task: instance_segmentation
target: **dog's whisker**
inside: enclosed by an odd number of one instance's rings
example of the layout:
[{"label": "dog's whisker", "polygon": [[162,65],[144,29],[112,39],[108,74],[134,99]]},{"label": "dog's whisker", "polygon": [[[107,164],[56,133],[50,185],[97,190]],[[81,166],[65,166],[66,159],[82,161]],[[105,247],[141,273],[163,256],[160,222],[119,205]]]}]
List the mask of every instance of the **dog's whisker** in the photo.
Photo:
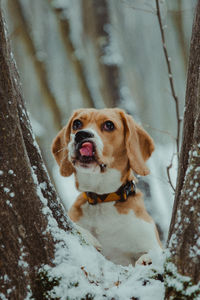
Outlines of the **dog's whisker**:
[{"label": "dog's whisker", "polygon": [[63,148],[62,148],[55,152],[55,154],[62,152],[60,151],[68,150],[68,147],[66,146]]}]

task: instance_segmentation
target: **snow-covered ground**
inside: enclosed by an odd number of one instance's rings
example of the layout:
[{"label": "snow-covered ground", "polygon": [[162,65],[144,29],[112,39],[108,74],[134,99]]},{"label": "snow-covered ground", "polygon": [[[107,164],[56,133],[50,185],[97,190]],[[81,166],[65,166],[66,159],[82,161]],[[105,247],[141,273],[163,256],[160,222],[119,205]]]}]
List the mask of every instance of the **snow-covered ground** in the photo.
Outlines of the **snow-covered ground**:
[{"label": "snow-covered ground", "polygon": [[[132,297],[138,298],[142,300],[160,300],[164,299],[164,284],[158,279],[162,278],[158,274],[163,274],[163,257],[158,253],[150,253],[153,260],[153,264],[149,266],[138,266],[134,267],[131,265],[124,267],[114,264],[106,259],[91,246],[87,245],[73,233],[67,233],[59,229],[55,234],[55,238],[62,241],[57,243],[57,247],[55,255],[55,261],[56,267],[52,268],[48,266],[44,266],[43,270],[46,270],[51,278],[62,278],[59,283],[59,286],[55,286],[49,295],[52,297],[58,297],[63,300],[70,299],[93,299],[97,300],[108,299],[124,300],[133,299]],[[89,298],[85,298],[87,294]]]}]

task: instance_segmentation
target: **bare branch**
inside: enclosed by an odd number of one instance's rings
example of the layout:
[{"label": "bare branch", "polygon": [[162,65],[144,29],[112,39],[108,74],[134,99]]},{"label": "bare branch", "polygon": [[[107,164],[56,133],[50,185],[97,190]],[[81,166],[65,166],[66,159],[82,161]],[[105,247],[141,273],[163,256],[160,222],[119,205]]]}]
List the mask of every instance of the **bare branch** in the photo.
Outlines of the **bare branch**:
[{"label": "bare branch", "polygon": [[121,0],[122,2],[123,3],[130,8],[134,9],[132,10],[137,10],[137,11],[149,13],[154,14],[156,14],[155,11],[151,5],[149,5],[149,3],[144,4],[149,7],[149,9],[141,8],[142,7],[137,7],[134,5],[130,4],[125,0]]},{"label": "bare branch", "polygon": [[168,74],[169,82],[173,99],[174,99],[176,111],[177,125],[177,135],[176,140],[177,154],[178,159],[179,157],[180,143],[180,139],[181,121],[179,109],[179,101],[175,91],[173,76],[172,75],[171,60],[168,54],[168,52],[166,46],[165,35],[163,27],[160,9],[159,0],[155,0],[156,2],[156,9],[159,26],[161,34],[163,49],[167,66],[168,70]]},{"label": "bare branch", "polygon": [[172,167],[173,166],[172,161],[173,160],[172,158],[170,165],[168,165],[166,169],[167,169],[167,173],[168,181],[174,192],[175,192],[175,188],[173,184],[171,179],[170,170]]},{"label": "bare branch", "polygon": [[173,136],[169,131],[163,130],[153,127],[148,124],[142,122],[141,126],[142,125],[144,127],[150,128],[152,130],[156,132],[158,132],[162,134],[168,135],[173,141],[176,141],[176,137]]},{"label": "bare branch", "polygon": [[46,72],[45,63],[37,58],[37,51],[34,44],[29,32],[28,27],[27,21],[24,15],[23,9],[19,0],[9,0],[9,2],[8,6],[11,11],[12,9],[12,15],[16,18],[18,25],[19,23],[17,32],[23,40],[27,50],[34,63],[35,70],[39,79],[40,84],[42,91],[44,95],[44,98],[49,106],[53,115],[56,128],[59,130],[62,126],[62,120],[60,111],[53,93],[50,88]]}]

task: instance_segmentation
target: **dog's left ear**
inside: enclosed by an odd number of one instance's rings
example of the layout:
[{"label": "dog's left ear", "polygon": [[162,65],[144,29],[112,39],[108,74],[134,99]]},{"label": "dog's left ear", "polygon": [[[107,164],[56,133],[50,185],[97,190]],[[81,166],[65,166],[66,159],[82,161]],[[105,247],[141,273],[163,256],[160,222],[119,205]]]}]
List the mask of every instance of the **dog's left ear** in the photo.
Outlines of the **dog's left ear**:
[{"label": "dog's left ear", "polygon": [[70,138],[71,126],[72,118],[71,118],[68,123],[57,135],[53,141],[51,149],[54,157],[60,167],[60,173],[61,175],[66,177],[71,175],[74,171],[74,168],[71,162],[69,161],[68,156],[68,146],[67,148]]},{"label": "dog's left ear", "polygon": [[120,112],[125,128],[125,137],[127,153],[129,160],[130,166],[133,171],[138,174],[144,176],[149,174],[149,170],[145,163],[147,160],[151,155],[154,150],[154,144],[152,139],[144,129],[137,124],[136,123],[130,115],[128,115],[122,111]]}]

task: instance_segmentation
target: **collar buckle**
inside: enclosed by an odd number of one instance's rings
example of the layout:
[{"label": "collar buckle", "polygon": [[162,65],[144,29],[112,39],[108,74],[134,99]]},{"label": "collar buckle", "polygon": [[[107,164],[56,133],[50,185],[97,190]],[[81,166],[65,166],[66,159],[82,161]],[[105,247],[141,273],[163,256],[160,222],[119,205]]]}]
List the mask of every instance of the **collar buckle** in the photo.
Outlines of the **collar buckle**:
[{"label": "collar buckle", "polygon": [[121,196],[120,200],[117,201],[121,202],[125,202],[128,198],[130,195],[134,195],[136,192],[136,185],[134,181],[128,181],[127,183],[120,188],[121,192]]}]

